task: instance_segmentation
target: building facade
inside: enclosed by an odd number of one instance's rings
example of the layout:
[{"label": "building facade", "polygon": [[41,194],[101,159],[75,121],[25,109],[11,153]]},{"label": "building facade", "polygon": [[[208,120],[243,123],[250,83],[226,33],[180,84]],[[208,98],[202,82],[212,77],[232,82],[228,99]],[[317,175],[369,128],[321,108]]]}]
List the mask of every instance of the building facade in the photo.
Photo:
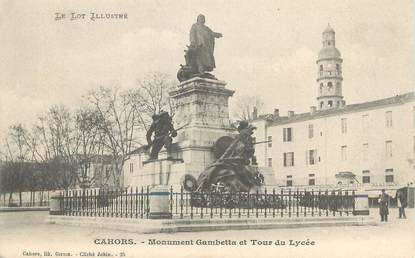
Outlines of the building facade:
[{"label": "building facade", "polygon": [[[329,26],[323,33],[323,47],[318,56],[317,62],[317,105],[310,107],[310,112],[297,114],[290,110],[286,116],[280,116],[277,108],[273,114],[257,116],[252,122],[257,128],[255,135],[256,139],[265,139],[273,141],[264,145],[256,145],[256,155],[258,159],[259,166],[267,166],[273,168],[278,186],[337,186],[343,184],[355,184],[361,186],[367,190],[394,189],[413,184],[415,177],[415,171],[413,167],[413,161],[415,157],[415,105],[413,92],[379,100],[351,105],[346,105],[342,92],[342,61],[340,52],[335,46],[335,31]],[[340,179],[342,174],[351,174],[355,174],[355,179],[344,182]]]}]

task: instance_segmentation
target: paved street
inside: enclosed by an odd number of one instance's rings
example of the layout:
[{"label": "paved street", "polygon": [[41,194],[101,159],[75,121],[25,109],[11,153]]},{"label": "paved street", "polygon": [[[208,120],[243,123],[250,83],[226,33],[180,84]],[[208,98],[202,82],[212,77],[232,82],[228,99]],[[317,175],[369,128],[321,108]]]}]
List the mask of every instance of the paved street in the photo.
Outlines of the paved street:
[{"label": "paved street", "polygon": [[[45,252],[49,252],[53,257],[65,257],[65,253],[74,257],[99,257],[109,255],[116,257],[168,257],[241,257],[415,257],[415,210],[407,210],[408,220],[397,220],[397,209],[391,209],[390,222],[373,226],[318,228],[266,230],[225,231],[169,234],[148,234],[144,235],[126,232],[87,228],[45,224],[46,212],[26,212],[0,213],[0,257],[8,258],[21,257],[34,257],[38,254],[44,256]],[[170,240],[184,240],[180,245],[172,245],[178,243]],[[213,240],[218,240],[222,242],[220,246],[206,244],[218,244]],[[372,214],[377,215],[377,210],[371,210]],[[252,240],[259,240],[254,246]],[[302,245],[307,243],[307,239],[310,245]],[[300,241],[296,248],[296,241]]]}]

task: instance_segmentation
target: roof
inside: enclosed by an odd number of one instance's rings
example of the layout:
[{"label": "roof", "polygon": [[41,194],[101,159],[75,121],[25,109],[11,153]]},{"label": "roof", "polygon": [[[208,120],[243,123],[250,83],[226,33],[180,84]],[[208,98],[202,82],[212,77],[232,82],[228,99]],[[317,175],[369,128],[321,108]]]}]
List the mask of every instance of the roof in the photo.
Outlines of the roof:
[{"label": "roof", "polygon": [[285,124],[289,123],[309,120],[318,118],[322,117],[331,116],[348,113],[357,112],[385,106],[394,105],[400,105],[409,102],[413,102],[415,96],[414,92],[407,93],[383,99],[367,102],[348,105],[343,107],[324,110],[318,110],[313,113],[308,112],[304,113],[295,114],[291,117],[283,116],[275,117],[271,114],[267,114],[258,116],[258,118],[252,121],[264,120],[269,121],[270,125]]},{"label": "roof", "polygon": [[329,23],[328,24],[328,25],[324,31],[323,33],[335,33],[334,29],[331,27]]},{"label": "roof", "polygon": [[321,59],[335,58],[339,58],[341,57],[341,53],[340,52],[336,47],[332,46],[322,48],[319,52],[318,57],[319,61]]}]

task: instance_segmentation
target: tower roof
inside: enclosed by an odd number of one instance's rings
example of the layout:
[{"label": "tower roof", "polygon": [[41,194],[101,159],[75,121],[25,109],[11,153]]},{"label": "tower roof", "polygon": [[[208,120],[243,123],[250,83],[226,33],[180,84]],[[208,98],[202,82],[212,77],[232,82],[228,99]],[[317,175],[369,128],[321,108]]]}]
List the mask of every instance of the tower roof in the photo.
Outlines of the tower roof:
[{"label": "tower roof", "polygon": [[334,29],[331,27],[329,23],[328,24],[326,28],[323,33],[335,33]]},{"label": "tower roof", "polygon": [[334,47],[325,47],[320,50],[318,55],[318,59],[324,59],[335,58],[339,58],[341,57],[341,53],[340,52],[337,48],[333,46]]}]

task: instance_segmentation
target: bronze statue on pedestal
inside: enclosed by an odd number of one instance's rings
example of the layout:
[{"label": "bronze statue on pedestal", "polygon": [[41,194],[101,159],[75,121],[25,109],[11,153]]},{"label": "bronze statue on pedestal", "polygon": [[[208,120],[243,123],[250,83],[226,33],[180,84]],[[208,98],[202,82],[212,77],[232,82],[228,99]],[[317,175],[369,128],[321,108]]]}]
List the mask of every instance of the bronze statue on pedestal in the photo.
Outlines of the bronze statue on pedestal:
[{"label": "bronze statue on pedestal", "polygon": [[192,25],[190,32],[190,46],[187,46],[188,50],[185,50],[185,55],[186,65],[182,65],[177,74],[177,77],[180,82],[189,79],[193,77],[199,77],[213,79],[217,79],[211,74],[207,72],[212,72],[215,67],[215,62],[214,55],[215,38],[222,38],[222,33],[213,32],[210,28],[205,25],[205,16],[201,14],[197,18],[197,22]]}]

